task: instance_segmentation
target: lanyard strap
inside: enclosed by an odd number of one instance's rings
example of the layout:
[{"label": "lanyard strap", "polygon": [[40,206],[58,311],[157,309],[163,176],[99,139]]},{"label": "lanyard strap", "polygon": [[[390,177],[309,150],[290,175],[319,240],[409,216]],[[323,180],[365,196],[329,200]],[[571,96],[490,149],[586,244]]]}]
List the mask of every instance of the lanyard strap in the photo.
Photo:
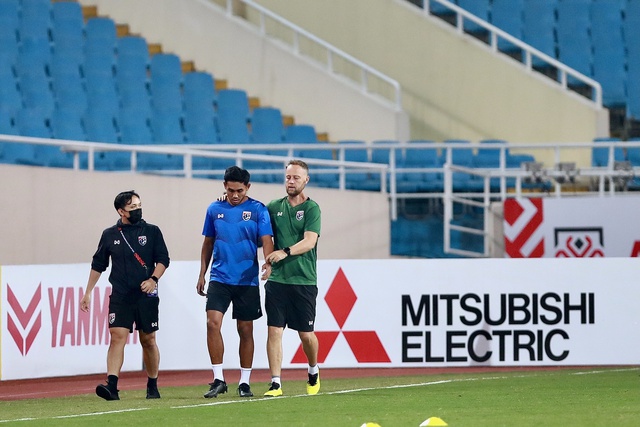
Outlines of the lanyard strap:
[{"label": "lanyard strap", "polygon": [[132,247],[126,238],[122,230],[122,228],[118,227],[118,229],[123,239],[132,252],[134,256],[136,259],[145,270],[145,272],[148,272],[147,266],[143,259],[140,256]]}]

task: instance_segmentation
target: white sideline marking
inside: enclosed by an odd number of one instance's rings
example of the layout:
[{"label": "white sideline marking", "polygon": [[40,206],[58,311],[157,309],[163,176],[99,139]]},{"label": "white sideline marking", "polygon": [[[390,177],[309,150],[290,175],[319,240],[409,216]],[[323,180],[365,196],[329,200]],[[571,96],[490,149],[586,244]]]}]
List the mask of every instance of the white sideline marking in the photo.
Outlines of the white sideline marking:
[{"label": "white sideline marking", "polygon": [[[380,387],[372,387],[326,392],[322,392],[318,395],[332,395],[354,393],[373,390],[385,390],[436,385],[450,383],[470,381],[478,381],[493,380],[509,378],[514,378],[514,376],[493,376],[491,377],[482,377],[458,379],[443,380],[409,384],[403,384]],[[76,414],[37,418],[0,419],[0,423],[57,419],[62,419],[86,417],[149,410],[153,408],[148,407],[146,408],[136,408],[108,411]],[[180,409],[232,404],[239,404],[251,402],[276,401],[293,398],[311,397],[305,394],[297,395],[285,395],[277,397],[265,397],[242,400],[234,400],[210,402],[200,404],[177,406],[171,406],[170,409]],[[620,372],[640,370],[640,368],[633,367],[610,370],[596,370],[570,373],[570,375],[588,375],[612,372]],[[529,377],[533,375],[519,375],[515,377]]]},{"label": "white sideline marking", "polygon": [[[290,398],[310,397],[306,394],[299,394],[297,395],[285,395],[277,397],[264,397],[244,400],[240,400],[213,402],[198,404],[178,406],[172,406],[171,409],[178,409],[191,408],[220,405],[234,403],[256,402],[267,401],[275,401]],[[352,393],[364,391],[388,389],[405,388],[441,384],[459,381],[465,381],[463,380],[442,380],[440,381],[426,382],[422,383],[397,385],[382,387],[373,387],[347,390],[343,390],[328,392],[322,392],[321,395],[328,395]]]}]

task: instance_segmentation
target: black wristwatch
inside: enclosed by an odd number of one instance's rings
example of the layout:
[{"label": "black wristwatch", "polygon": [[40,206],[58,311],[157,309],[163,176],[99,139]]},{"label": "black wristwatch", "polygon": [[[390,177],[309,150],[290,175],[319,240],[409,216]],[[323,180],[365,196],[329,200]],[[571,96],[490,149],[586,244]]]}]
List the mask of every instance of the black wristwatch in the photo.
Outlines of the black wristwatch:
[{"label": "black wristwatch", "polygon": [[153,275],[149,278],[152,279],[157,285],[159,281],[159,280],[156,276]]},{"label": "black wristwatch", "polygon": [[286,254],[288,256],[292,255],[291,254],[290,247],[286,247],[282,249]]}]

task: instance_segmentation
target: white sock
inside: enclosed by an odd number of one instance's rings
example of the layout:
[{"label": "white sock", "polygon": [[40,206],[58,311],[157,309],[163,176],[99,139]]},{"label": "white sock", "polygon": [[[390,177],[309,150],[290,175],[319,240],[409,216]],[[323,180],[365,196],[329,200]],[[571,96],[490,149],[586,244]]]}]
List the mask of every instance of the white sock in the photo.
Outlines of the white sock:
[{"label": "white sock", "polygon": [[271,381],[273,382],[271,383],[276,383],[280,385],[281,385],[281,380],[280,376],[274,376],[276,377],[272,377]]},{"label": "white sock", "polygon": [[214,377],[214,380],[217,379],[224,381],[223,365],[221,364],[211,364],[212,368]]},{"label": "white sock", "polygon": [[240,377],[239,384],[246,383],[246,384],[250,384],[250,377],[252,369],[253,368],[241,368],[240,371]]},{"label": "white sock", "polygon": [[318,373],[319,371],[318,365],[312,366],[309,365],[308,370],[308,374],[313,375]]}]

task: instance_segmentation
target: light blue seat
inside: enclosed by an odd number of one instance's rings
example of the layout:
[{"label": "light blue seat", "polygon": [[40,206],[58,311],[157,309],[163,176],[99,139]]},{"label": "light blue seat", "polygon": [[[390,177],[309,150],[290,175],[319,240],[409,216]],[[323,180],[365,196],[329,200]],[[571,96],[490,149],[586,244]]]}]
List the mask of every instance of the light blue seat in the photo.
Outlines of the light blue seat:
[{"label": "light blue seat", "polygon": [[208,110],[204,108],[200,109],[187,109],[184,113],[184,125],[187,142],[193,144],[212,144],[218,142],[218,132],[216,126],[215,113],[212,106]]},{"label": "light blue seat", "polygon": [[87,82],[87,93],[88,109],[98,109],[102,111],[109,111],[111,115],[115,116],[120,109],[120,105],[118,96],[113,78],[106,76],[94,76],[90,82]]},{"label": "light blue seat", "polygon": [[82,69],[83,75],[87,81],[87,85],[89,86],[93,83],[92,79],[103,79],[107,77],[113,80],[115,73],[115,66],[116,62],[114,52],[106,51],[94,51],[85,54]]},{"label": "light blue seat", "polygon": [[[489,21],[490,0],[458,0],[457,3],[460,7],[471,13],[477,17],[485,21]],[[464,26],[465,31],[474,32],[478,32],[484,29],[479,25],[474,22],[465,19]]]},{"label": "light blue seat", "polygon": [[[609,147],[594,147],[592,150],[592,161],[591,163],[593,167],[605,167],[609,166]],[[621,147],[614,147],[614,162],[619,161],[625,161],[625,156],[624,149]],[[604,142],[618,142],[621,140],[618,138],[595,138],[594,141],[595,143]]]},{"label": "light blue seat", "polygon": [[182,82],[183,79],[180,59],[177,55],[170,53],[157,53],[151,57],[150,64],[150,75],[151,83],[175,85],[179,86]]},{"label": "light blue seat", "polygon": [[151,99],[146,85],[143,83],[131,81],[118,82],[118,94],[122,108],[144,110],[146,115],[150,115],[152,110],[151,105]]},{"label": "light blue seat", "polygon": [[255,143],[265,143],[269,144],[276,143],[281,143],[283,140],[284,129],[281,112],[279,109],[270,107],[258,107],[253,110],[251,120],[251,140]]},{"label": "light blue seat", "polygon": [[95,17],[87,20],[85,27],[85,44],[84,49],[86,54],[89,54],[97,52],[114,53],[116,48],[117,40],[117,36],[115,23],[111,18],[103,17]]},{"label": "light blue seat", "polygon": [[48,118],[50,114],[55,106],[55,101],[48,79],[40,77],[35,74],[31,74],[29,75],[24,75],[20,80],[20,86],[22,94],[24,106],[31,109],[37,109],[43,112],[44,116]]},{"label": "light blue seat", "polygon": [[61,108],[57,108],[52,112],[51,123],[52,137],[56,139],[75,140],[82,141],[86,141],[86,135],[82,121],[82,113],[72,108],[64,107]]},{"label": "light blue seat", "polygon": [[290,125],[285,128],[284,142],[291,143],[318,143],[317,134],[314,125],[302,124],[297,125]]},{"label": "light blue seat", "polygon": [[[523,40],[537,49],[555,59],[555,26],[556,0],[536,0],[534,1],[525,1],[523,9]],[[543,60],[533,59],[533,66],[541,66],[545,64]]]},{"label": "light blue seat", "polygon": [[[524,0],[493,0],[491,7],[491,23],[497,27],[520,40],[523,40],[523,8]],[[513,44],[501,39],[498,42],[498,48],[503,51],[508,52],[517,50]]]},{"label": "light blue seat", "polygon": [[215,85],[214,77],[210,73],[193,71],[185,73],[183,77],[183,99],[185,111],[205,109],[209,110],[214,108],[216,100]]},{"label": "light blue seat", "polygon": [[216,117],[219,131],[220,142],[223,144],[241,144],[250,142],[250,136],[247,124],[247,117],[239,111],[218,110]]},{"label": "light blue seat", "polygon": [[182,118],[178,113],[166,110],[162,111],[155,110],[152,112],[151,123],[151,127],[155,143],[164,144],[184,144],[184,132],[182,128]]},{"label": "light blue seat", "polygon": [[248,97],[246,92],[241,89],[223,89],[218,92],[217,103],[217,111],[219,116],[228,114],[230,112],[242,117],[243,117],[246,122],[250,117]]},{"label": "light blue seat", "polygon": [[[43,138],[51,138],[51,133],[47,125],[47,118],[41,109],[31,108],[23,108],[16,113],[15,122],[15,126],[19,135],[24,136]],[[50,147],[28,144],[21,144],[16,155],[14,163],[36,165],[46,165],[48,153],[54,148]]]},{"label": "light blue seat", "polygon": [[154,109],[160,111],[167,111],[178,112],[183,110],[183,105],[181,89],[179,84],[170,82],[157,82],[152,81],[150,89],[151,95],[151,103]]}]

